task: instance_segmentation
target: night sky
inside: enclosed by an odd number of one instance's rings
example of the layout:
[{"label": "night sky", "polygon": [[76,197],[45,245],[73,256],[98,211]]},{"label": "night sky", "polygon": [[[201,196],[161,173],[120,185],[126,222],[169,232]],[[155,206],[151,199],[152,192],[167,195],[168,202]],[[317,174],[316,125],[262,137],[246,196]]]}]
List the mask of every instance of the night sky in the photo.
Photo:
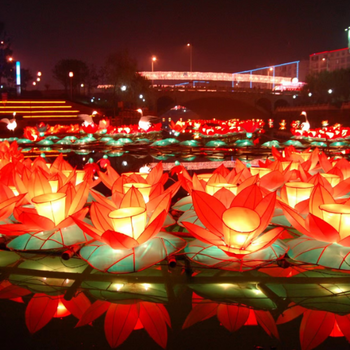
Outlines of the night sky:
[{"label": "night sky", "polygon": [[344,29],[350,25],[350,0],[344,0],[259,0],[128,0],[1,0],[0,21],[5,23],[6,30],[11,39],[14,52],[14,59],[21,61],[22,67],[30,69],[34,76],[38,70],[43,71],[43,84],[49,83],[51,88],[58,86],[51,73],[53,67],[60,59],[71,58],[83,60],[89,64],[102,65],[106,57],[110,53],[125,49],[136,59],[140,70],[151,70],[151,55],[158,57],[153,70],[189,70],[190,63],[188,41],[193,45],[193,71],[210,71],[233,72],[308,58],[310,53],[347,47],[347,36]]}]

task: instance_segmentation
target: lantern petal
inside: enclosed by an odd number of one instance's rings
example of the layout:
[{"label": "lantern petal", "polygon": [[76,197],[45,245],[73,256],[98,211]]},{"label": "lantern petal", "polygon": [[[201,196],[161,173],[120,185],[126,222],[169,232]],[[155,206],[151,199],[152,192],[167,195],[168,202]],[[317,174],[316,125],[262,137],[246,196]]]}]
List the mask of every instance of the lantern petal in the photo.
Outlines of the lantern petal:
[{"label": "lantern petal", "polygon": [[265,175],[259,180],[261,188],[265,188],[271,191],[276,191],[277,189],[282,187],[284,183],[284,178],[280,171],[274,170],[269,173]]},{"label": "lantern petal", "polygon": [[22,211],[22,213],[18,216],[18,220],[29,227],[33,229],[33,228],[37,230],[50,230],[54,228],[55,227],[55,223],[51,220],[45,217],[41,216],[36,213],[31,212],[31,213],[25,212],[27,211]]},{"label": "lantern petal", "polygon": [[69,208],[68,216],[69,215],[71,215],[83,208],[87,200],[89,192],[89,184],[86,180],[82,182],[76,186],[77,190],[76,196],[74,198]]},{"label": "lantern petal", "polygon": [[106,243],[113,249],[129,249],[134,247],[138,245],[139,243],[133,238],[129,236],[122,233],[113,231],[114,230],[108,230],[104,232],[100,238],[100,240]]},{"label": "lantern petal", "polygon": [[132,186],[126,193],[120,205],[120,208],[139,207],[146,208],[146,205],[142,195],[141,192],[134,187]]},{"label": "lantern petal", "polygon": [[259,230],[257,231],[264,230],[270,222],[274,213],[276,201],[276,192],[271,192],[273,193],[269,194],[262,199],[260,203],[256,206],[255,210],[260,217],[261,222],[259,226]]},{"label": "lantern petal", "polygon": [[319,162],[321,167],[324,171],[324,172],[328,173],[328,171],[332,169],[332,164],[329,160],[327,156],[324,152],[321,152],[318,157],[319,158]]},{"label": "lantern petal", "polygon": [[111,219],[107,215],[111,212],[110,209],[105,207],[105,206],[95,202],[94,201],[91,205],[90,210],[90,214],[92,222],[97,230],[103,232],[109,230],[113,230],[113,227]]},{"label": "lantern petal", "polygon": [[307,310],[304,314],[300,327],[300,338],[301,346],[302,350],[307,350],[312,349],[316,347],[320,344],[328,337],[332,330],[334,325],[335,320],[335,316],[333,313],[321,311]]},{"label": "lantern petal", "polygon": [[286,217],[293,227],[297,229],[300,232],[306,235],[309,235],[309,230],[307,229],[305,220],[292,208],[285,204],[281,202],[278,204],[280,204]]},{"label": "lantern petal", "polygon": [[105,301],[101,300],[97,300],[91,305],[90,305],[88,309],[87,308],[81,317],[80,317],[79,321],[76,326],[77,327],[83,326],[91,323],[100,316],[107,311],[110,305],[110,302]]},{"label": "lantern petal", "polygon": [[314,239],[326,242],[337,242],[339,239],[339,234],[337,230],[327,222],[317,216],[313,215],[314,214],[309,214],[308,218],[307,218],[309,226],[309,232],[307,236],[314,238]]},{"label": "lantern petal", "polygon": [[175,196],[175,195],[181,187],[181,183],[182,182],[178,181],[176,182],[167,188],[167,189],[163,192],[167,194],[170,193],[172,198],[173,197]]},{"label": "lantern petal", "polygon": [[167,213],[166,211],[162,211],[158,216],[154,218],[152,222],[148,224],[146,228],[137,239],[138,244],[141,244],[146,242],[157,234],[160,230],[163,224],[166,217]]},{"label": "lantern petal", "polygon": [[159,182],[163,174],[163,167],[162,162],[159,162],[156,166],[152,168],[146,179],[148,184],[152,184],[151,185],[155,184]]},{"label": "lantern petal", "polygon": [[214,316],[217,312],[218,307],[218,303],[212,302],[203,302],[201,303],[196,305],[191,311],[187,317],[181,329],[185,329],[193,325],[198,322],[205,320]]},{"label": "lantern petal", "polygon": [[74,216],[71,216],[78,227],[90,236],[94,238],[94,239],[101,240],[101,237],[103,233],[103,231],[100,231],[95,228],[95,227],[88,224]]},{"label": "lantern petal", "polygon": [[70,313],[77,318],[80,319],[86,311],[91,305],[91,304],[90,300],[86,297],[84,293],[81,292],[76,294],[77,295],[70,300],[67,300],[63,298],[60,299],[61,301]]},{"label": "lantern petal", "polygon": [[249,315],[249,308],[242,307],[234,305],[224,304],[219,304],[217,311],[217,316],[219,320],[223,325],[227,329],[231,332],[233,332],[237,330],[243,326],[247,320]]},{"label": "lantern petal", "polygon": [[20,194],[20,195],[10,198],[0,203],[0,221],[2,221],[7,218],[11,215],[17,203],[23,199],[26,194]]},{"label": "lantern petal", "polygon": [[261,249],[263,249],[272,244],[276,241],[285,229],[282,227],[277,227],[267,232],[262,234],[257,238],[251,242],[247,242],[247,243],[243,245],[243,248],[249,251],[255,252]]},{"label": "lantern petal", "polygon": [[160,212],[164,210],[168,211],[169,210],[170,202],[170,198],[171,200],[170,194],[166,194],[164,193],[152,199],[147,203],[146,202],[147,213],[154,213],[156,210],[156,208],[158,212]]},{"label": "lantern petal", "polygon": [[56,297],[50,297],[45,294],[41,293],[39,294],[35,294],[28,304],[26,310],[25,315],[25,319],[28,330],[32,334],[36,332],[46,325],[53,317],[57,310],[58,303],[59,299]]},{"label": "lantern petal", "polygon": [[[153,220],[158,217],[159,214],[163,211],[164,211],[168,212],[170,207],[171,199],[170,193],[169,195],[161,196],[160,195],[161,199],[158,204],[155,208],[149,220],[148,224],[152,223]],[[149,210],[150,206],[147,206],[147,214],[149,214]]]},{"label": "lantern petal", "polygon": [[303,307],[298,305],[295,305],[285,310],[278,318],[276,324],[283,324],[288,322],[298,317],[304,313],[307,309]]},{"label": "lantern petal", "polygon": [[218,246],[224,245],[223,236],[222,238],[199,226],[189,222],[183,222],[183,224],[188,231],[196,238],[202,241],[203,242],[211,245],[212,244]]},{"label": "lantern petal", "polygon": [[345,316],[337,315],[336,313],[335,318],[341,331],[344,335],[349,342],[350,340],[350,315],[343,315]]},{"label": "lantern petal", "polygon": [[342,181],[340,181],[333,189],[333,194],[334,198],[339,198],[344,196],[349,192],[350,182],[350,178],[347,179]]},{"label": "lantern petal", "polygon": [[[200,180],[198,178],[196,174],[194,174],[193,177],[192,181],[193,185],[193,190],[205,192],[205,188],[202,184]],[[226,182],[225,178],[224,181],[225,182]]]},{"label": "lantern petal", "polygon": [[265,330],[268,335],[273,336],[279,340],[279,336],[275,321],[274,320],[270,312],[266,311],[258,310],[254,310],[255,315],[257,321],[261,327]]},{"label": "lantern petal", "polygon": [[21,297],[32,293],[31,291],[22,287],[20,287],[16,285],[9,284],[9,285],[1,289],[0,290],[0,299],[13,299]]},{"label": "lantern petal", "polygon": [[167,310],[163,304],[161,304],[158,303],[154,305],[157,306],[162,314],[162,316],[168,326],[171,327],[171,322],[169,314]]},{"label": "lantern petal", "polygon": [[313,214],[320,218],[324,218],[321,209],[318,207],[323,204],[331,204],[335,203],[333,197],[329,191],[327,191],[324,187],[320,185],[316,185],[312,192],[310,196],[309,203],[309,212]]},{"label": "lantern petal", "polygon": [[155,303],[141,301],[139,304],[139,317],[142,324],[147,332],[156,343],[165,349],[167,342],[167,328],[165,320],[162,313]]},{"label": "lantern petal", "polygon": [[224,204],[224,206],[228,209],[230,206],[235,196],[232,192],[223,187],[219,191],[215,192],[213,196],[219,200],[220,200],[220,202]]},{"label": "lantern petal", "polygon": [[91,190],[90,192],[93,198],[99,203],[110,209],[110,212],[119,208],[119,206],[116,206],[114,202],[106,197],[104,196],[100,193],[94,190]]},{"label": "lantern petal", "polygon": [[231,207],[245,207],[254,210],[261,201],[263,199],[262,194],[258,186],[254,184],[249,186],[238,192],[237,196],[236,196],[232,202]]},{"label": "lantern petal", "polygon": [[0,234],[3,234],[7,236],[15,236],[24,234],[30,231],[34,231],[34,228],[28,227],[27,225],[23,224],[6,224],[4,225],[0,225]]},{"label": "lantern petal", "polygon": [[126,340],[133,330],[137,322],[138,318],[138,311],[136,305],[130,304],[131,305],[114,304],[110,304],[109,308],[106,315],[104,324],[105,334],[108,342],[111,347],[114,348],[120,345]]},{"label": "lantern petal", "polygon": [[198,191],[192,191],[192,195],[194,207],[197,214],[201,222],[213,233],[218,236],[222,236],[223,228],[222,215],[226,209],[224,205],[216,198],[211,196],[206,193]]}]

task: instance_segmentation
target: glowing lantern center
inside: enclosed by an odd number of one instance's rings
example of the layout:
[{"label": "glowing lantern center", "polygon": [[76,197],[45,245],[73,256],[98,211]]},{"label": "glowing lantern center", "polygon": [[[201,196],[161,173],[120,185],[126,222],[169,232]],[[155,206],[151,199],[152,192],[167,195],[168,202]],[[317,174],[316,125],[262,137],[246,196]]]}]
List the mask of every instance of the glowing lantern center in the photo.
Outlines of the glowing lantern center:
[{"label": "glowing lantern center", "polygon": [[113,228],[117,232],[119,232],[134,238],[137,239],[144,230],[146,226],[146,221],[147,217],[145,208],[139,207],[130,207],[128,208],[121,208],[113,211],[109,213],[109,217],[112,221]]},{"label": "glowing lantern center", "polygon": [[43,194],[32,198],[32,202],[33,202],[37,211],[40,216],[43,216],[53,221],[57,225],[65,219],[65,206],[66,194],[62,193],[51,193],[47,194]]},{"label": "glowing lantern center", "polygon": [[298,203],[309,198],[314,187],[314,184],[307,183],[301,182],[289,182],[285,184],[286,188],[286,191],[289,205],[294,208]]},{"label": "glowing lantern center", "polygon": [[319,206],[323,213],[323,219],[335,228],[339,233],[341,239],[346,238],[350,233],[350,206],[346,205],[338,204],[324,204]]},{"label": "glowing lantern center", "polygon": [[121,174],[128,177],[134,175],[138,175],[145,179],[147,178],[148,174],[148,172],[128,172]]},{"label": "glowing lantern center", "polygon": [[53,317],[56,318],[60,318],[65,317],[71,314],[71,313],[65,306],[62,302],[63,301],[59,300],[56,313],[55,314]]},{"label": "glowing lantern center", "polygon": [[152,187],[152,185],[143,183],[125,183],[123,186],[124,191],[125,193],[132,187],[133,187],[139,190],[142,195],[145,202],[146,203],[148,203],[149,199],[149,197]]},{"label": "glowing lantern center", "polygon": [[57,192],[58,188],[58,180],[50,180],[49,183],[51,187],[51,189],[53,193]]},{"label": "glowing lantern center", "polygon": [[260,218],[258,214],[254,211],[248,208],[240,207],[234,207],[225,211],[222,218],[224,224],[223,230],[225,243],[231,247],[242,247],[246,242],[249,236],[249,234],[256,230],[260,225]]},{"label": "glowing lantern center", "polygon": [[282,165],[283,170],[284,170],[291,164],[290,168],[288,169],[291,170],[298,170],[298,168],[300,163],[298,162],[284,161],[283,160]]},{"label": "glowing lantern center", "polygon": [[267,174],[271,172],[272,170],[268,168],[252,167],[250,169],[251,173],[253,176],[259,174],[260,177],[262,177]]},{"label": "glowing lantern center", "polygon": [[337,175],[333,174],[329,174],[321,173],[320,175],[324,178],[330,183],[332,187],[336,186],[340,181],[340,177]]},{"label": "glowing lantern center", "polygon": [[206,173],[205,174],[201,174],[197,175],[197,177],[199,180],[203,180],[207,182],[213,175],[214,174],[210,174]]},{"label": "glowing lantern center", "polygon": [[208,194],[212,195],[223,188],[225,188],[230,191],[236,195],[237,193],[237,185],[226,183],[207,183],[206,187],[205,189]]}]

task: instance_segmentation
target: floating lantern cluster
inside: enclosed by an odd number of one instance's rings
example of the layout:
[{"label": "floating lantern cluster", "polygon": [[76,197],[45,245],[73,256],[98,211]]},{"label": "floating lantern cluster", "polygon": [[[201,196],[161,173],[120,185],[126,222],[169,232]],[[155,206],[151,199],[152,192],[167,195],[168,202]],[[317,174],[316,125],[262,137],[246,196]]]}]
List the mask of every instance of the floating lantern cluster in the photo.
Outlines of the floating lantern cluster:
[{"label": "floating lantern cluster", "polygon": [[[272,148],[273,160],[257,161],[250,167],[237,159],[231,171],[222,165],[212,173],[190,175],[181,164],[173,168],[171,174],[177,174],[178,180],[168,186],[169,176],[160,163],[148,172],[133,172],[118,174],[104,158],[99,161],[100,169],[96,163],[89,163],[81,170],[74,168],[60,156],[48,165],[41,156],[33,160],[24,158],[16,143],[0,143],[0,196],[2,200],[0,208],[0,231],[9,249],[21,251],[48,251],[69,250],[73,254],[79,251],[78,256],[100,271],[115,273],[126,273],[142,270],[180,252],[194,263],[209,267],[235,271],[258,269],[287,258],[290,262],[321,266],[334,269],[349,270],[350,242],[350,163],[345,159],[329,158],[318,149],[299,152],[292,146],[285,148],[282,152]],[[93,188],[102,181],[110,196],[104,195]],[[177,234],[177,227],[181,227],[186,236]],[[182,190],[190,195],[178,199]]]}]

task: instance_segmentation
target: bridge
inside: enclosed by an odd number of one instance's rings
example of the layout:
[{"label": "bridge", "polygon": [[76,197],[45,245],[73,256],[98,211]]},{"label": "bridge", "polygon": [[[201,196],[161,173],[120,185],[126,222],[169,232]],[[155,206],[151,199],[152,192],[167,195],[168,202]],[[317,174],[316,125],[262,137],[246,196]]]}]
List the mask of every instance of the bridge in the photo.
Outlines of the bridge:
[{"label": "bridge", "polygon": [[184,106],[203,117],[234,118],[266,118],[270,116],[276,108],[289,106],[293,104],[293,97],[294,93],[289,92],[275,93],[270,90],[254,89],[247,89],[223,87],[209,87],[205,88],[201,87],[195,88],[188,86],[187,88],[181,87],[161,87],[153,86],[153,103],[159,115],[176,105],[180,105]]}]

